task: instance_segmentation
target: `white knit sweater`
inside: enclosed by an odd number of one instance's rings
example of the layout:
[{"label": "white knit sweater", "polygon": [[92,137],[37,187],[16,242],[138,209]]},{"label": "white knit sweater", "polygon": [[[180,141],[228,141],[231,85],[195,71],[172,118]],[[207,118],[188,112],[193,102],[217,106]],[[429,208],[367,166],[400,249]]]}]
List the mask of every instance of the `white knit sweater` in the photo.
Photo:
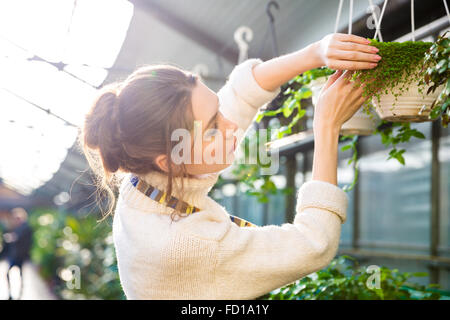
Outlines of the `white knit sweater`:
[{"label": "white knit sweater", "polygon": [[[293,224],[271,225],[260,227],[239,227],[231,221],[225,208],[209,197],[208,193],[218,179],[218,174],[210,174],[201,179],[185,179],[185,195],[184,200],[202,210],[172,223],[170,215],[171,209],[147,197],[134,188],[126,176],[121,186],[113,224],[113,235],[121,284],[128,299],[253,299],[325,267],[334,257],[337,251],[342,223],[346,221],[347,196],[340,188],[326,182],[310,181],[303,184],[297,195],[296,215]],[[262,61],[258,59],[248,59],[234,68],[223,88],[218,92],[221,112],[245,130],[249,127],[259,108],[274,99],[281,89],[269,92],[259,86],[252,75],[252,67]],[[167,180],[165,175],[155,172],[140,177],[161,190],[166,190]],[[178,178],[173,182],[176,189],[182,181]],[[233,215],[239,216],[240,212],[232,212]],[[177,197],[178,193],[175,189],[173,195]]]}]

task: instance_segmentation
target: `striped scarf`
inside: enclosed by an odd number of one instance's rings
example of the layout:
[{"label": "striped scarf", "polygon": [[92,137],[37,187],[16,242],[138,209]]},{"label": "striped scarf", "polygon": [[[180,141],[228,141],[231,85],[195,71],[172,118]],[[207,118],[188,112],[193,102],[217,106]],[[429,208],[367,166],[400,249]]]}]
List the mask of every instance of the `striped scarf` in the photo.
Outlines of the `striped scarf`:
[{"label": "striped scarf", "polygon": [[[143,180],[132,174],[130,182],[135,188],[146,196],[159,203],[167,206],[171,208],[180,213],[185,213],[189,215],[193,213],[201,211],[201,209],[179,199],[173,196],[166,200],[167,194],[153,186],[150,185]],[[234,216],[230,215],[230,220],[240,227],[255,227],[257,226],[241,218]]]}]

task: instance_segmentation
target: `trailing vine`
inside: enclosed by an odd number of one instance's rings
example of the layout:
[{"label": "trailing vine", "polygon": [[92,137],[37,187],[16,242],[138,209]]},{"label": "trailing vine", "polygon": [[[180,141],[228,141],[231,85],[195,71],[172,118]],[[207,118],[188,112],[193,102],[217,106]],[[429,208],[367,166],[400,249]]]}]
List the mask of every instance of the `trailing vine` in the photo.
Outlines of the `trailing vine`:
[{"label": "trailing vine", "polygon": [[351,191],[355,186],[357,182],[359,174],[358,164],[358,158],[357,145],[359,137],[358,135],[351,135],[347,136],[342,136],[339,141],[349,141],[349,143],[345,145],[341,148],[341,151],[345,151],[351,149],[352,151],[352,155],[348,161],[347,163],[348,165],[353,164],[354,173],[353,178],[353,180],[350,185],[347,185],[343,187],[343,191],[347,192]]},{"label": "trailing vine", "polygon": [[289,118],[296,109],[297,112],[295,116],[294,116],[289,124],[276,129],[276,137],[279,139],[288,134],[291,134],[293,126],[297,124],[301,118],[303,118],[306,113],[306,109],[302,109],[302,100],[310,98],[312,93],[307,87],[302,87],[296,91],[292,87],[288,87],[282,94],[287,96],[283,103],[281,107],[275,110],[267,110],[260,112],[255,120],[258,124],[264,117],[272,116],[276,116],[281,113],[285,118]]},{"label": "trailing vine", "polygon": [[400,123],[383,121],[378,127],[375,133],[380,135],[382,143],[386,146],[392,148],[387,159],[388,160],[395,159],[404,166],[405,164],[405,160],[403,156],[405,149],[398,149],[396,144],[408,142],[413,137],[420,139],[425,139],[425,135],[416,129],[412,129],[410,123]]},{"label": "trailing vine", "polygon": [[[289,194],[294,191],[288,187],[280,189],[276,187],[271,175],[267,175],[261,174],[261,168],[269,168],[272,163],[262,163],[259,152],[257,152],[256,155],[255,163],[248,163],[244,161],[239,161],[232,170],[234,176],[247,187],[245,194],[252,196],[256,196],[258,201],[262,203],[268,203],[270,195],[283,194]],[[241,145],[243,151],[242,156],[245,159],[251,159],[250,150],[253,150],[262,148],[262,144],[267,142],[260,138],[259,131],[251,131],[244,139]],[[268,131],[268,137],[271,137],[271,129],[269,126]]]},{"label": "trailing vine", "polygon": [[[400,43],[396,42],[380,42],[374,39],[370,39],[370,45],[377,47],[379,50],[378,54],[382,57],[376,68],[356,71],[353,73],[352,78],[357,86],[364,84],[363,92],[363,96],[370,97],[375,96],[380,102],[380,95],[391,93],[396,98],[400,95],[413,83],[419,83],[424,74],[423,69],[426,64],[424,60],[425,54],[430,48],[432,44],[431,42],[419,42],[408,41]],[[419,90],[424,89],[422,84]]]}]

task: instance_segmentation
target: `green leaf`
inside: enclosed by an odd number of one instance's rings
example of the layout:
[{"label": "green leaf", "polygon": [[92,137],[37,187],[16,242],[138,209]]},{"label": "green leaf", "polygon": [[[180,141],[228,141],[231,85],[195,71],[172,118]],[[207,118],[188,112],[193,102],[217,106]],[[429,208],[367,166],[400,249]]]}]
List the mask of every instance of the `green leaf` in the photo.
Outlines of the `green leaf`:
[{"label": "green leaf", "polygon": [[257,117],[256,118],[255,120],[258,124],[264,117],[264,113],[258,113]]},{"label": "green leaf", "polygon": [[428,275],[428,273],[426,272],[414,272],[416,273],[412,273],[411,276],[416,277],[427,277]]},{"label": "green leaf", "polygon": [[411,131],[411,134],[415,137],[421,139],[425,139],[425,135],[422,133],[416,130],[412,130],[414,131]]},{"label": "green leaf", "polygon": [[283,116],[286,118],[288,118],[292,113],[295,108],[297,103],[298,103],[297,101],[293,99],[287,106],[283,106],[282,111],[283,109]]},{"label": "green leaf", "polygon": [[341,150],[341,151],[345,151],[351,149],[352,147],[352,145],[346,145],[342,147]]}]

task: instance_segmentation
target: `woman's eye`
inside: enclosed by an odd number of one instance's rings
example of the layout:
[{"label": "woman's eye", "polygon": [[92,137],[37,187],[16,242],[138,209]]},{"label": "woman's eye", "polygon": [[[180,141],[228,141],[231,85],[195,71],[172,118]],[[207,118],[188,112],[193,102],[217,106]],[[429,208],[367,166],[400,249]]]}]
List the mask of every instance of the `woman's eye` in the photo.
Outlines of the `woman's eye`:
[{"label": "woman's eye", "polygon": [[207,136],[216,136],[214,135],[218,134],[219,130],[216,128],[216,124],[213,128],[207,130]]}]

